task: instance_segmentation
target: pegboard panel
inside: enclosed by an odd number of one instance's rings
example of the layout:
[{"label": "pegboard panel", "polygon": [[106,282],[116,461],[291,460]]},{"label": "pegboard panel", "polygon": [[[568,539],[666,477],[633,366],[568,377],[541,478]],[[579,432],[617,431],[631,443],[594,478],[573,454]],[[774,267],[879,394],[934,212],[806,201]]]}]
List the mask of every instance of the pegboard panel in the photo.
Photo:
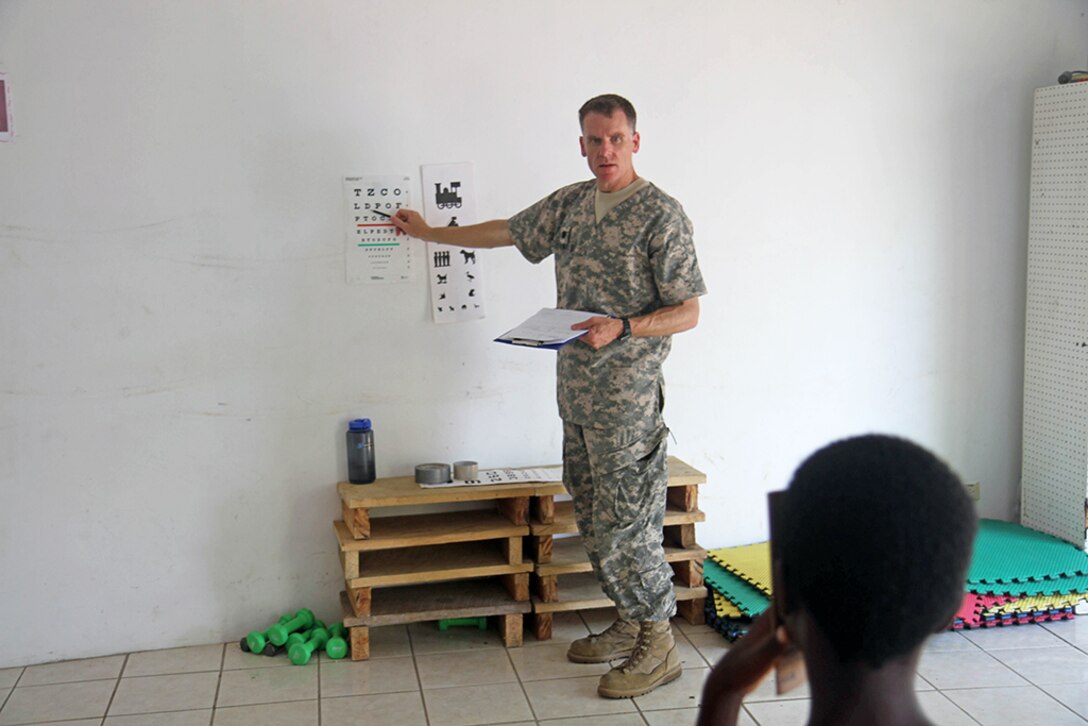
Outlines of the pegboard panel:
[{"label": "pegboard panel", "polygon": [[1021,490],[1022,524],[1082,546],[1086,544],[1085,505],[1088,494],[1088,82],[1038,89],[1035,96],[1031,176],[1026,325],[1023,455]]}]

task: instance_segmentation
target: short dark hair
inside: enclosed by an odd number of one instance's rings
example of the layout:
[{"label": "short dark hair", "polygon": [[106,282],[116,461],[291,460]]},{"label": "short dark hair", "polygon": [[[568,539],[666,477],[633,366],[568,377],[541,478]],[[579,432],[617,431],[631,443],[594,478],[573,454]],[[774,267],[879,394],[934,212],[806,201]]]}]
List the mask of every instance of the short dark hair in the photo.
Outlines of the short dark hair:
[{"label": "short dark hair", "polygon": [[966,573],[977,528],[977,514],[960,480],[950,468],[930,452],[905,439],[881,435],[868,435],[835,442],[812,454],[795,472],[782,507],[779,542],[787,610],[803,606],[828,638],[842,663],[863,662],[874,669],[913,650],[931,634],[948,626],[963,600]]},{"label": "short dark hair", "polygon": [[584,119],[590,113],[597,113],[610,118],[616,110],[623,112],[633,133],[636,128],[637,115],[634,108],[630,101],[623,97],[615,94],[604,94],[595,97],[584,103],[579,110],[579,120],[580,128],[584,128]]}]

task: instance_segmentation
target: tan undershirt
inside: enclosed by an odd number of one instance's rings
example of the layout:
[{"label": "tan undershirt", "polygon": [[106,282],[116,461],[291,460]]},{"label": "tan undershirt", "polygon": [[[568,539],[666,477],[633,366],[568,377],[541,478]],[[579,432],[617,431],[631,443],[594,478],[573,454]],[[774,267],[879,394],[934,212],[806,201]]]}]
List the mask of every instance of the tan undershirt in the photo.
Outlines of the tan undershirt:
[{"label": "tan undershirt", "polygon": [[603,192],[598,188],[595,195],[595,218],[598,223],[605,216],[615,207],[648,185],[648,181],[642,178],[637,178],[631,183],[622,189],[615,192]]}]

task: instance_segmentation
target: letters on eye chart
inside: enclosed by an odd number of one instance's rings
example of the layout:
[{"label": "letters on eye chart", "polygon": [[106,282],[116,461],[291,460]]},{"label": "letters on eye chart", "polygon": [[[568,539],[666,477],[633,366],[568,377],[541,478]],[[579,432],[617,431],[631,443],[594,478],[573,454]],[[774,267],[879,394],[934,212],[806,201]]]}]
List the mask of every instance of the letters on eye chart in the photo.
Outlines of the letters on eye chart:
[{"label": "letters on eye chart", "polygon": [[410,177],[394,176],[362,176],[344,178],[347,229],[345,255],[347,283],[352,284],[402,282],[415,278],[415,265],[413,248],[418,244],[391,224],[389,217],[402,207],[411,207]]}]

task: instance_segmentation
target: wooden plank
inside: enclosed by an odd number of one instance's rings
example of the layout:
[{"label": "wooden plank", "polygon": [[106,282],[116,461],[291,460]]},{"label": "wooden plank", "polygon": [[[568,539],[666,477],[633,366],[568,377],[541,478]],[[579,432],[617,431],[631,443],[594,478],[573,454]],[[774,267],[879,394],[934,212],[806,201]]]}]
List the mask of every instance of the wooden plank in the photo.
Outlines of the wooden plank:
[{"label": "wooden plank", "polygon": [[676,524],[671,526],[667,523],[664,529],[664,542],[671,545],[679,547],[683,549],[691,549],[697,546],[695,540],[695,527],[693,523]]},{"label": "wooden plank", "polygon": [[706,474],[700,471],[683,461],[673,456],[669,456],[667,460],[669,478],[668,485],[670,487],[699,485],[705,484],[707,479]]},{"label": "wooden plank", "polygon": [[368,551],[450,543],[524,536],[529,533],[527,526],[512,524],[507,518],[492,510],[467,510],[462,511],[374,518],[370,524],[370,538],[363,540],[355,539],[350,531],[343,522],[337,520],[334,524],[341,551]]},{"label": "wooden plank", "polygon": [[351,659],[354,661],[368,660],[370,655],[369,629],[366,625],[349,628]]},{"label": "wooden plank", "polygon": [[346,503],[342,503],[342,518],[346,525],[353,539],[367,539],[370,535],[370,524],[369,511],[365,508],[349,508]]},{"label": "wooden plank", "polygon": [[529,615],[532,630],[537,640],[549,640],[552,638],[553,620],[553,615],[549,613],[534,612]]},{"label": "wooden plank", "polygon": [[[549,613],[608,607],[613,605],[612,601],[604,594],[592,573],[579,573],[565,576],[559,583],[559,598],[556,602],[546,603],[537,598],[533,598],[533,611],[540,613]],[[674,582],[674,591],[678,601],[692,600],[706,597],[707,593],[705,586],[689,588]]]},{"label": "wooden plank", "polygon": [[531,612],[531,601],[515,601],[498,578],[480,579],[388,588],[374,591],[370,615],[363,617],[355,615],[346,592],[340,593],[344,627],[391,625],[453,618],[489,616]]},{"label": "wooden plank", "polygon": [[341,563],[344,574],[346,580],[350,580],[359,576],[359,553],[354,551],[340,552]]},{"label": "wooden plank", "polygon": [[496,500],[496,504],[498,511],[504,515],[508,520],[516,525],[528,525],[528,519],[530,497],[526,496],[501,499]]},{"label": "wooden plank", "polygon": [[704,581],[703,572],[703,559],[697,560],[684,560],[670,563],[676,577],[677,581],[688,587],[697,587],[703,585]]},{"label": "wooden plank", "polygon": [[[337,485],[342,502],[350,509],[456,502],[481,501],[518,496],[541,496],[567,494],[561,482],[523,483],[500,485],[454,487],[430,489],[419,486],[412,475],[377,479],[374,483],[358,485],[342,482]],[[675,457],[668,456],[669,486],[699,485],[706,482],[706,475]],[[557,468],[561,465],[546,465],[546,468]]]},{"label": "wooden plank", "polygon": [[[358,485],[345,482],[338,483],[337,490],[343,503],[349,508],[369,508],[393,506],[407,506],[438,503],[484,501],[519,496],[561,494],[565,492],[561,482],[544,482],[433,488],[425,488],[416,483],[413,476],[381,478],[372,483]],[[522,467],[527,468],[558,468],[555,464],[544,467]]]},{"label": "wooden plank", "polygon": [[548,495],[544,496],[536,496],[532,498],[532,518],[536,521],[546,524],[553,523],[555,514],[555,499],[553,495]]},{"label": "wooden plank", "polygon": [[[578,534],[578,529],[575,521],[573,505],[571,501],[555,502],[555,517],[553,523],[530,522],[530,530],[533,535]],[[684,511],[667,505],[664,520],[665,526],[680,525],[705,521],[705,513],[698,510],[692,511]]]},{"label": "wooden plank", "polygon": [[523,562],[523,537],[515,536],[500,541],[501,547],[508,564],[517,564]]},{"label": "wooden plank", "polygon": [[705,598],[703,598],[677,602],[677,611],[689,624],[696,625],[701,625],[705,624]]},{"label": "wooden plank", "polygon": [[504,575],[501,579],[509,594],[515,601],[521,602],[528,601],[530,597],[529,590],[529,580],[530,574],[527,572],[523,573]]},{"label": "wooden plank", "polygon": [[672,487],[666,490],[668,506],[677,510],[690,512],[698,510],[698,487],[693,485]]},{"label": "wooden plank", "polygon": [[348,587],[346,591],[353,615],[357,617],[366,617],[370,615],[372,604],[372,589],[369,587],[362,587],[354,588]]},{"label": "wooden plank", "polygon": [[556,575],[541,575],[535,573],[532,579],[536,596],[543,602],[554,602],[558,600],[558,579]]},{"label": "wooden plank", "polygon": [[500,633],[504,644],[507,648],[520,647],[523,643],[523,614],[514,614],[500,615],[498,618]]},{"label": "wooden plank", "polygon": [[541,564],[550,562],[552,558],[553,548],[553,539],[552,535],[534,535],[529,537],[530,549],[532,558],[536,563]]},{"label": "wooden plank", "polygon": [[[552,546],[552,556],[548,563],[536,563],[535,572],[539,575],[560,575],[581,572],[591,572],[592,568],[580,537],[554,539]],[[698,562],[701,570],[701,566],[706,557],[706,550],[698,546],[686,549],[666,544],[664,548],[666,561],[672,563],[688,561]]]},{"label": "wooden plank", "polygon": [[506,558],[499,543],[495,541],[471,541],[421,547],[407,547],[398,549],[359,553],[360,561],[358,576],[347,581],[349,588],[370,587],[382,587],[456,579],[462,579],[530,572],[533,568],[532,561],[522,561],[512,564]]}]

